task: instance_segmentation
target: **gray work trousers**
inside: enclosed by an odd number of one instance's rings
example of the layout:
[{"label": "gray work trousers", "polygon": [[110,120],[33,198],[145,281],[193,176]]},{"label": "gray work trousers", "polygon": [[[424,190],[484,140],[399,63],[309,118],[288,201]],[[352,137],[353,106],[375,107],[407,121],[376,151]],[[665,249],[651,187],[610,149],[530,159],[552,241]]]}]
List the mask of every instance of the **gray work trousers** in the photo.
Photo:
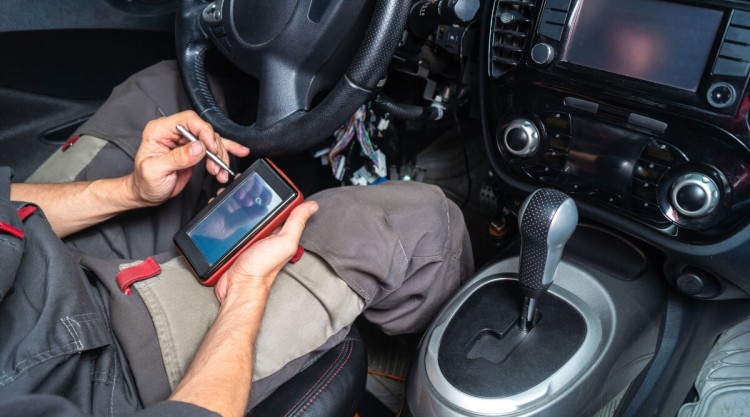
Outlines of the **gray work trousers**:
[{"label": "gray work trousers", "polygon": [[[258,403],[323,352],[341,341],[360,312],[389,335],[422,331],[444,302],[473,271],[472,252],[461,211],[436,187],[423,184],[393,181],[376,186],[329,189],[308,197],[319,202],[321,208],[308,223],[301,241],[307,252],[299,263],[287,265],[275,281],[264,316],[257,345],[250,407]],[[162,265],[162,275],[135,285],[135,293],[144,300],[158,339],[151,342],[162,355],[164,377],[154,377],[154,364],[142,353],[150,348],[140,339],[137,349],[125,350],[145,406],[164,398],[179,381],[216,313],[219,305],[211,289],[199,285],[173,247],[172,236],[204,205],[212,190],[212,180],[200,163],[185,191],[161,206],[127,213],[65,239],[68,246],[92,259],[115,259],[120,269],[153,255]],[[162,112],[169,114],[189,108],[173,62],[163,62],[138,73],[116,88],[103,107],[76,133],[83,136],[69,150],[57,152],[30,178],[28,182],[59,182],[121,176],[131,172],[143,127]]]}]

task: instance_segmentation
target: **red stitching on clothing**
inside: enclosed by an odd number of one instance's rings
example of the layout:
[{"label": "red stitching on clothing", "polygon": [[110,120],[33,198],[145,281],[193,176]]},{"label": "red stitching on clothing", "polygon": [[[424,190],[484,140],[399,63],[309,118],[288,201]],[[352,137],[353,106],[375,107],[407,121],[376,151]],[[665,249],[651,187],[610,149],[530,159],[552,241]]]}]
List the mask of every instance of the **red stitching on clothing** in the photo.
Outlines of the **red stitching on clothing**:
[{"label": "red stitching on clothing", "polygon": [[121,291],[127,295],[132,293],[130,287],[133,283],[153,277],[161,273],[161,269],[159,265],[152,257],[148,257],[145,261],[141,263],[122,270],[116,275],[116,281]]},{"label": "red stitching on clothing", "polygon": [[71,137],[62,145],[61,150],[63,152],[67,151],[74,143],[80,139],[81,135],[77,135]]},{"label": "red stitching on clothing", "polygon": [[2,233],[13,236],[19,239],[23,239],[25,235],[22,231],[15,227],[9,224],[2,222],[0,222],[0,233]]},{"label": "red stitching on clothing", "polygon": [[18,214],[21,220],[24,221],[30,216],[37,211],[37,207],[33,205],[30,204],[25,206],[18,210]]},{"label": "red stitching on clothing", "polygon": [[290,414],[314,389],[325,377],[334,365],[341,357],[344,354],[342,349],[336,359],[332,362],[326,370],[321,376],[310,388],[290,409],[285,415],[284,417],[288,417]]},{"label": "red stitching on clothing", "polygon": [[315,400],[327,387],[344,367],[348,361],[353,351],[352,346],[353,342],[349,342],[349,352],[347,356],[339,367],[322,388],[316,393],[314,397],[309,400],[305,405],[297,414],[298,415],[306,410]]}]

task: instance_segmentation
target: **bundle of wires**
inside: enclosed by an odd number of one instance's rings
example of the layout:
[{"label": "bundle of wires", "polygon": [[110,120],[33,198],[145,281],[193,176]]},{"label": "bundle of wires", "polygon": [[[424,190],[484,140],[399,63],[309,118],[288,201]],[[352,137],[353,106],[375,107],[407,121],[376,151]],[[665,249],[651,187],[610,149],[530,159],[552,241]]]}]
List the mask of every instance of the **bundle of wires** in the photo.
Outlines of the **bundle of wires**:
[{"label": "bundle of wires", "polygon": [[330,149],[328,155],[329,163],[331,167],[333,175],[340,181],[343,177],[344,172],[342,164],[346,163],[344,152],[350,144],[355,135],[360,145],[362,153],[376,165],[378,164],[379,158],[375,149],[372,143],[371,137],[367,128],[367,119],[370,111],[367,105],[363,105],[357,111],[345,124],[334,133],[334,144]]}]

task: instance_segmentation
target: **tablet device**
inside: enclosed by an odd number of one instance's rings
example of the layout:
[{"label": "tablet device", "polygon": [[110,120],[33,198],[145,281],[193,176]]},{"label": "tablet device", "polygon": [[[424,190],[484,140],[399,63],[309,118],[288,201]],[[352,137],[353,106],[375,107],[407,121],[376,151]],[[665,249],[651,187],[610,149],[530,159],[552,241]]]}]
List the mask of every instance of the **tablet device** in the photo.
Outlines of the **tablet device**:
[{"label": "tablet device", "polygon": [[267,236],[284,222],[294,207],[302,202],[303,198],[301,193],[292,183],[269,159],[259,159],[174,236],[175,243],[188,262],[201,283],[208,286],[214,285],[226,270],[243,251],[257,241]]}]

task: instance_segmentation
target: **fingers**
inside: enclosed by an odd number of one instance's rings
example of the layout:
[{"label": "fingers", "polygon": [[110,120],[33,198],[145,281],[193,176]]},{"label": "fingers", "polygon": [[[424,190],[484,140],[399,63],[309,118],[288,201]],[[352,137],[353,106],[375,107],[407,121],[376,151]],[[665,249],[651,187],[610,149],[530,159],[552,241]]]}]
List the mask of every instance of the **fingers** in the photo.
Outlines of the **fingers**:
[{"label": "fingers", "polygon": [[[221,144],[220,149],[220,153],[216,155],[223,160],[227,164],[229,164],[229,154],[241,157],[245,157],[250,154],[250,150],[246,147],[228,139],[223,138],[219,135],[215,134],[217,142]],[[229,181],[229,173],[221,169],[217,164],[212,161],[207,161],[207,171],[216,176],[217,180],[222,183],[225,183]]]},{"label": "fingers", "polygon": [[223,146],[229,153],[238,157],[247,157],[250,153],[250,149],[234,141],[228,139],[222,138]]},{"label": "fingers", "polygon": [[194,111],[186,111],[166,117],[159,118],[148,123],[144,130],[143,137],[145,146],[162,146],[168,149],[172,149],[186,141],[175,127],[181,125],[190,132],[203,143],[206,148],[213,151],[216,147],[213,128],[199,117]]},{"label": "fingers", "polygon": [[206,149],[218,156],[220,156],[224,153],[221,143],[217,139],[218,135],[214,131],[213,127],[202,119],[193,111],[185,111],[171,116],[168,119],[174,118],[177,122],[172,126],[173,130],[177,124],[181,125],[191,133],[206,146]]},{"label": "fingers", "polygon": [[[188,131],[203,144],[204,148],[215,155],[229,165],[230,154],[240,157],[245,157],[251,153],[249,149],[233,141],[223,138],[213,130],[212,126],[203,120],[194,111],[185,111],[176,114],[151,121],[144,130],[144,143],[148,150],[144,153],[144,157],[159,155],[190,142],[175,128],[179,125]],[[207,158],[206,165],[206,171],[215,176],[219,182],[224,183],[229,182],[229,173],[224,170],[216,163]]]},{"label": "fingers", "polygon": [[164,176],[170,175],[171,173],[192,167],[201,161],[206,151],[205,146],[200,142],[193,142],[186,145],[178,147],[165,154],[155,156],[144,162],[150,165],[149,171],[153,176],[158,178]]}]

